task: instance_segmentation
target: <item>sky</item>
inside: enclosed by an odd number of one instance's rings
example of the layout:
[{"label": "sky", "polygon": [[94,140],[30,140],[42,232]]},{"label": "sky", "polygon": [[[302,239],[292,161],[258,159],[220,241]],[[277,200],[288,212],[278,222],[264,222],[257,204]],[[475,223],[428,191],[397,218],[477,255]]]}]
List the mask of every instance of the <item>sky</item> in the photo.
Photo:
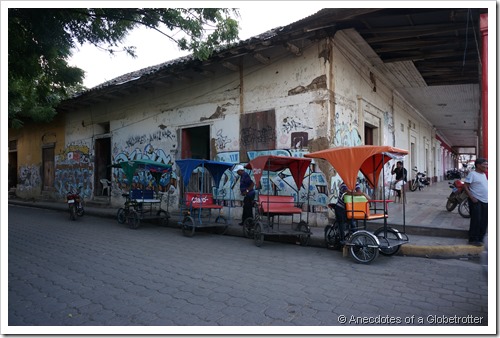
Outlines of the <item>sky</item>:
[{"label": "sky", "polygon": [[[75,50],[72,58],[68,61],[69,65],[83,69],[86,73],[84,83],[87,88],[91,88],[102,83],[113,79],[124,74],[172,60],[191,53],[184,51],[180,51],[177,45],[159,33],[149,29],[143,28],[132,31],[122,45],[135,46],[138,57],[134,59],[123,52],[110,56],[108,52],[100,50],[93,46],[86,44]],[[307,2],[303,1],[275,2],[258,1],[252,2],[230,3],[239,9],[241,18],[239,19],[240,31],[239,36],[242,41],[265,32],[270,29],[289,24],[311,15],[325,7],[330,2]]]}]

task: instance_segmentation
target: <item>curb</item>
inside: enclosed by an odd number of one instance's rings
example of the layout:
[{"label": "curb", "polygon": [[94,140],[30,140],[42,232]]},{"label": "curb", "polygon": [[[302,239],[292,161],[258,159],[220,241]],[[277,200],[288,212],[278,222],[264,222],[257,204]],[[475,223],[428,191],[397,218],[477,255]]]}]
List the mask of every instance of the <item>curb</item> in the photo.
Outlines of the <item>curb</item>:
[{"label": "curb", "polygon": [[[473,258],[479,258],[484,248],[470,245],[449,245],[429,246],[406,244],[401,246],[401,248],[397,255],[442,259]],[[33,207],[45,209],[49,209],[59,211],[66,211],[65,206],[61,205],[39,204],[29,201],[9,200],[8,204]],[[97,209],[85,210],[86,214],[109,219],[116,219],[116,214]],[[326,248],[323,237],[317,235],[311,237],[307,246]],[[229,226],[225,235],[233,236],[244,237],[242,228],[238,226]],[[173,216],[170,219],[170,228],[177,228],[173,225],[177,218]],[[459,232],[452,232],[450,233],[456,235],[451,237],[463,238]],[[416,227],[407,225],[406,227],[417,229],[413,234],[421,234]],[[421,231],[427,234],[433,228],[425,228]],[[313,233],[319,231],[322,235],[322,229],[318,228],[313,228]],[[434,233],[433,236],[440,236],[442,233]],[[293,243],[293,241],[289,241],[286,243]]]},{"label": "curb", "polygon": [[479,258],[481,254],[485,247],[478,247],[470,245],[460,245],[438,246],[420,246],[407,244],[402,246],[400,252],[397,254],[401,255],[421,257],[430,258]]}]

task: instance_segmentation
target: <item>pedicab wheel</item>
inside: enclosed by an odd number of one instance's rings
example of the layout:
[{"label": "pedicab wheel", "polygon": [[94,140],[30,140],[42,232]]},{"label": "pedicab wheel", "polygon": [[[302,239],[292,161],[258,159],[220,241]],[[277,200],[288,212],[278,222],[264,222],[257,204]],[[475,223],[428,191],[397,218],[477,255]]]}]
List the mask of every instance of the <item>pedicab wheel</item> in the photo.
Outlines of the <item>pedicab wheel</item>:
[{"label": "pedicab wheel", "polygon": [[456,208],[457,204],[458,204],[454,196],[456,194],[452,192],[448,198],[446,205],[446,210],[451,212],[452,211]]},{"label": "pedicab wheel", "polygon": [[359,231],[354,233],[351,237],[349,241],[349,250],[351,255],[357,263],[367,264],[374,260],[378,256],[379,250],[378,243],[375,237],[363,231]]},{"label": "pedicab wheel", "polygon": [[254,242],[257,247],[260,247],[262,244],[264,240],[264,236],[262,233],[262,223],[260,222],[256,222],[254,226]]},{"label": "pedicab wheel", "polygon": [[119,208],[117,212],[117,219],[118,223],[123,224],[125,223],[127,218],[126,217],[126,213],[124,208]]},{"label": "pedicab wheel", "polygon": [[217,224],[221,224],[216,227],[216,233],[220,235],[224,235],[228,229],[227,222],[226,218],[224,216],[220,215],[215,218],[215,223]]},{"label": "pedicab wheel", "polygon": [[192,217],[191,216],[187,216],[183,219],[182,226],[182,232],[184,236],[190,237],[194,236],[195,230],[194,221]]},{"label": "pedicab wheel", "polygon": [[157,213],[159,225],[164,227],[168,226],[170,217],[169,213],[164,210],[159,210]]},{"label": "pedicab wheel", "polygon": [[305,221],[300,221],[297,227],[297,230],[303,233],[299,235],[299,242],[301,246],[307,246],[309,242],[311,232],[309,227]]},{"label": "pedicab wheel", "polygon": [[332,224],[328,224],[325,228],[324,232],[326,247],[329,249],[338,250],[342,248],[340,234],[339,222],[337,221],[336,221]]},{"label": "pedicab wheel", "polygon": [[459,204],[458,211],[461,216],[465,218],[470,218],[470,213],[468,199],[465,199]]},{"label": "pedicab wheel", "polygon": [[243,223],[243,233],[246,238],[253,238],[254,230],[254,219],[252,218],[247,218]]},{"label": "pedicab wheel", "polygon": [[409,189],[412,191],[416,191],[416,190],[418,186],[418,182],[415,180],[411,180],[409,184]]},{"label": "pedicab wheel", "polygon": [[134,210],[130,210],[127,216],[127,222],[130,229],[136,229],[139,227],[140,223],[139,214]]},{"label": "pedicab wheel", "polygon": [[400,249],[401,245],[398,245],[390,247],[385,247],[384,244],[386,243],[385,239],[392,240],[402,240],[402,237],[398,231],[392,228],[387,228],[387,234],[385,238],[384,233],[384,228],[382,227],[374,231],[374,235],[378,237],[379,238],[380,246],[379,250],[382,255],[389,256],[395,255]]}]

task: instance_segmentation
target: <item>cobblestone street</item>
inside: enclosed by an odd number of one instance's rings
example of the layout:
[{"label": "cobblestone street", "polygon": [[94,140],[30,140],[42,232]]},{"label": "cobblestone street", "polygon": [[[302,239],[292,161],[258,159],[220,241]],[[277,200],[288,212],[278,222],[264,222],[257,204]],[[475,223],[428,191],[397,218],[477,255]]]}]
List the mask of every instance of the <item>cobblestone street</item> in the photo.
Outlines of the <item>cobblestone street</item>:
[{"label": "cobblestone street", "polygon": [[[27,326],[161,326],[160,333],[172,332],[173,327],[190,332],[200,326],[223,326],[226,331],[231,326],[252,326],[244,333],[250,333],[262,326],[298,326],[289,332],[311,334],[314,327],[329,332],[341,332],[346,325],[394,325],[393,330],[402,325],[488,325],[488,291],[486,278],[477,261],[445,260],[398,256],[389,257],[381,256],[370,265],[358,265],[338,251],[266,241],[259,249],[251,240],[240,237],[224,236],[201,232],[192,238],[184,237],[179,228],[163,228],[149,223],[134,231],[111,220],[86,215],[76,221],[69,221],[67,213],[33,208],[9,206],[8,323],[10,327]],[[116,333],[133,333],[133,329],[126,328]],[[330,330],[326,326],[338,327]]]}]

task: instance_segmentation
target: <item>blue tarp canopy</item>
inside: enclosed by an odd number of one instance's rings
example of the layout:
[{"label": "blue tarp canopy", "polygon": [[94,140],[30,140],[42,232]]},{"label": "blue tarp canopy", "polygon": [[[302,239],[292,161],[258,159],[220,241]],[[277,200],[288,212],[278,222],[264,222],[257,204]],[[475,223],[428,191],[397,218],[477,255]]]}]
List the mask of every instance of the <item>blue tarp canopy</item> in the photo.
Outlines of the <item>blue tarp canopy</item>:
[{"label": "blue tarp canopy", "polygon": [[188,185],[193,171],[198,167],[202,167],[207,169],[212,176],[215,182],[216,186],[219,186],[220,181],[225,171],[231,168],[234,164],[231,163],[214,161],[201,159],[183,159],[179,160],[174,161],[180,169],[183,182],[186,187]]}]

